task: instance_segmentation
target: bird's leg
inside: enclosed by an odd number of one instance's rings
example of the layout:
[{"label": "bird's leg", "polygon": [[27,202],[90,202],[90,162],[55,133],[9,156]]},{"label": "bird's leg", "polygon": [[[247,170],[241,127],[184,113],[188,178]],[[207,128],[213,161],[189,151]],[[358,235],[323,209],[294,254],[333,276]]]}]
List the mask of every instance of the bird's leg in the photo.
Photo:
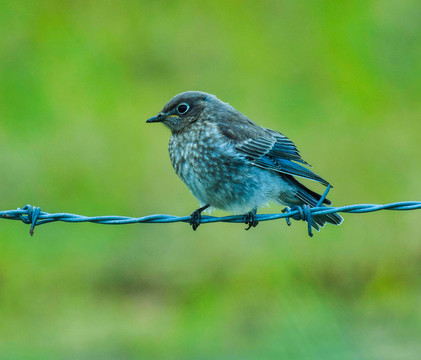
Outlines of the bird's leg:
[{"label": "bird's leg", "polygon": [[195,232],[196,230],[200,224],[201,218],[201,213],[211,205],[207,204],[206,205],[194,211],[190,216],[190,224],[192,227]]},{"label": "bird's leg", "polygon": [[249,226],[244,230],[248,230],[252,227],[256,227],[257,226],[259,222],[256,218],[256,214],[257,210],[256,208],[254,209],[246,214],[245,213],[244,220],[245,224]]}]

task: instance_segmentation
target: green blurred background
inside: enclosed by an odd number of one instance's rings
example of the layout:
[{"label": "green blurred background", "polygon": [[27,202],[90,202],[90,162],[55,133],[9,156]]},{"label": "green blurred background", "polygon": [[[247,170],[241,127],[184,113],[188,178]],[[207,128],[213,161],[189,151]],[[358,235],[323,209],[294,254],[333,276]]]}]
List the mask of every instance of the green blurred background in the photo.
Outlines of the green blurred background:
[{"label": "green blurred background", "polygon": [[[211,1],[50,1],[2,2],[0,6],[0,210],[14,209],[29,203],[49,212],[69,212],[88,215],[118,215],[139,216],[158,213],[188,215],[198,204],[171,168],[167,148],[170,133],[164,126],[144,124],[174,95],[185,90],[201,90],[216,94],[260,124],[281,131],[296,142],[304,158],[314,166],[315,171],[335,185],[330,195],[335,205],[421,200],[421,98],[421,6],[419,1]],[[28,227],[19,222],[0,220],[0,359],[419,359],[421,348],[421,232],[419,212],[384,212],[346,216],[342,227],[328,226],[309,239],[304,222],[295,222],[289,229],[283,221],[266,222],[247,232],[238,224],[202,225],[196,233],[185,224],[112,226],[56,223],[38,227],[31,239]],[[279,212],[282,208],[274,205],[266,212]]]}]

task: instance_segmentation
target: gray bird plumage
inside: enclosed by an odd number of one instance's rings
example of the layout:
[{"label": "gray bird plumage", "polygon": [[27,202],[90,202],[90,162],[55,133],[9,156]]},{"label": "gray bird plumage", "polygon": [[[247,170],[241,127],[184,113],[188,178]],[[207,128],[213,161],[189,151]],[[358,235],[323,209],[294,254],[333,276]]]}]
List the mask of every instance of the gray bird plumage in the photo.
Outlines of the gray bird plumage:
[{"label": "gray bird plumage", "polygon": [[[148,123],[161,122],[171,130],[172,134],[169,144],[169,151],[172,165],[177,173],[200,203],[202,207],[191,214],[191,224],[195,231],[200,223],[200,214],[205,208],[212,207],[235,213],[246,213],[245,222],[251,226],[256,226],[255,214],[257,209],[271,201],[292,207],[306,204],[314,207],[321,196],[300,183],[294,176],[302,177],[328,185],[329,183],[303,165],[310,166],[302,158],[295,144],[281,133],[261,127],[228,104],[221,101],[215,96],[204,92],[188,91],[177,95],[170,100],[159,114],[147,120]],[[328,222],[336,225],[342,222],[342,217],[336,213],[316,216],[312,219],[312,226],[317,230]],[[332,204],[326,198],[323,203]]]}]

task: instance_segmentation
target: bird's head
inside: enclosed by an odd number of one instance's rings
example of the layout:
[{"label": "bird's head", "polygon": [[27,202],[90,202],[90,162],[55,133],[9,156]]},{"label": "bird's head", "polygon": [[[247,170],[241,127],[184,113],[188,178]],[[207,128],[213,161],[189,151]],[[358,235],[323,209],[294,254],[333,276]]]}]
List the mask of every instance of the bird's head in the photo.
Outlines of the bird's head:
[{"label": "bird's head", "polygon": [[188,91],[179,94],[172,98],[157,115],[147,120],[147,123],[161,122],[169,128],[174,133],[182,130],[194,122],[198,121],[200,115],[209,103],[209,101],[216,97],[207,93],[198,91]]}]

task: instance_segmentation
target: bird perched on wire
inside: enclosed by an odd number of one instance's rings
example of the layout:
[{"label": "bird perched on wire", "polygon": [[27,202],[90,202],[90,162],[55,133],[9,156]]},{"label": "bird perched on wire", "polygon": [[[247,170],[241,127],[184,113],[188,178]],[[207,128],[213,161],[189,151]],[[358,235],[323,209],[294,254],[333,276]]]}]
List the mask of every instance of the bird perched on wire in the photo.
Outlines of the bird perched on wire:
[{"label": "bird perched on wire", "polygon": [[[200,203],[200,208],[191,214],[190,223],[195,231],[199,225],[202,211],[210,207],[220,209],[236,214],[245,214],[244,220],[248,228],[257,226],[256,212],[258,208],[272,201],[291,207],[307,205],[311,207],[316,206],[321,196],[300,183],[295,176],[317,181],[327,186],[328,182],[308,169],[309,164],[303,160],[297,148],[292,141],[279,132],[259,126],[227,103],[223,102],[213,95],[197,91],[187,91],[173,97],[157,115],[148,119],[147,123],[161,122],[171,130],[172,134],[169,144],[171,162],[176,172]],[[343,221],[342,217],[336,213],[316,215],[310,220],[311,226],[317,230],[327,222],[337,225]],[[330,200],[324,199],[323,204],[331,204]]]}]

